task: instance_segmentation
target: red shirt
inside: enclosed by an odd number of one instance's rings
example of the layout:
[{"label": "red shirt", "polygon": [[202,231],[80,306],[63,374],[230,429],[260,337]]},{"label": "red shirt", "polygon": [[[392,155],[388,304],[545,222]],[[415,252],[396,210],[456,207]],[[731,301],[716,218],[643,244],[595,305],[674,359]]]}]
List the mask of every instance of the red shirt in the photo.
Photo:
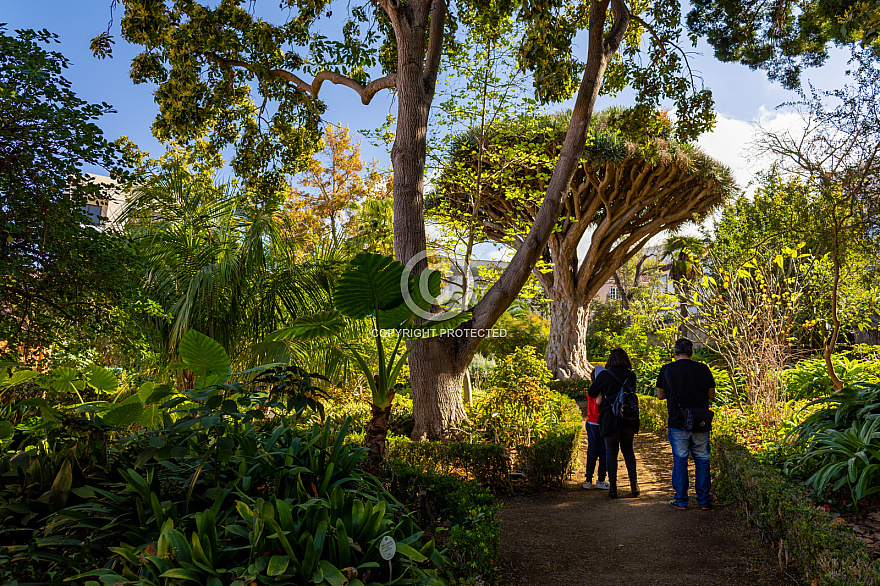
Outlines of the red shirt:
[{"label": "red shirt", "polygon": [[587,422],[598,425],[599,411],[600,407],[596,402],[596,398],[588,397],[588,407]]}]

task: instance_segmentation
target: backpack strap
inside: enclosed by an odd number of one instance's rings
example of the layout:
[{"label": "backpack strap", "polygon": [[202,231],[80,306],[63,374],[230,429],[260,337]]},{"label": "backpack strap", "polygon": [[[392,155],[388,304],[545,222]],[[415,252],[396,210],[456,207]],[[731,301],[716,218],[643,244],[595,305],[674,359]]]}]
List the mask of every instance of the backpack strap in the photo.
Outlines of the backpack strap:
[{"label": "backpack strap", "polygon": [[606,368],[603,372],[608,372],[620,385],[621,383],[621,388],[624,384],[625,383],[621,381],[620,378],[615,375],[611,370]]},{"label": "backpack strap", "polygon": [[[677,404],[682,415],[685,416],[685,409],[682,405],[678,399],[677,394],[675,394],[675,401]],[[668,374],[668,370],[664,372],[664,378],[666,383],[668,387],[672,387],[671,386]],[[667,401],[670,397],[670,390],[672,390],[668,388],[663,390],[665,390],[667,394]]]}]

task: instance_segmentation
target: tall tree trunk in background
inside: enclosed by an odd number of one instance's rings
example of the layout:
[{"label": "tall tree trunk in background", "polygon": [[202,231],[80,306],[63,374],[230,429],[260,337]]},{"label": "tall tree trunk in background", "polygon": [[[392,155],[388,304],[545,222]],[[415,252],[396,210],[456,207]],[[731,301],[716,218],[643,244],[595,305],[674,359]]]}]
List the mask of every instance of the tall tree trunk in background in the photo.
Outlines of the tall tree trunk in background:
[{"label": "tall tree trunk in background", "polygon": [[833,389],[837,391],[843,388],[844,384],[837,374],[832,360],[832,356],[838,339],[841,325],[839,318],[838,306],[840,275],[839,239],[840,229],[840,221],[838,217],[836,205],[832,204],[832,248],[833,270],[832,303],[831,313],[833,327],[823,352],[823,356],[827,372],[832,382]]},{"label": "tall tree trunk in background", "polygon": [[553,302],[551,306],[551,324],[546,356],[547,367],[557,379],[572,379],[589,378],[592,366],[588,358],[586,346],[586,337],[588,322],[588,311],[580,298],[570,298],[559,295]]},{"label": "tall tree trunk in background", "polygon": [[414,428],[410,438],[416,440],[433,439],[446,437],[467,417],[464,408],[461,391],[465,372],[470,361],[470,357],[466,360],[459,351],[459,339],[441,337],[420,340],[410,354],[409,361],[413,400]]},{"label": "tall tree trunk in background", "polygon": [[560,267],[553,271],[554,283],[551,310],[551,326],[545,358],[548,369],[558,379],[574,379],[589,378],[592,367],[587,357],[586,344],[586,334],[588,323],[588,309],[582,295],[578,292],[573,272]]}]

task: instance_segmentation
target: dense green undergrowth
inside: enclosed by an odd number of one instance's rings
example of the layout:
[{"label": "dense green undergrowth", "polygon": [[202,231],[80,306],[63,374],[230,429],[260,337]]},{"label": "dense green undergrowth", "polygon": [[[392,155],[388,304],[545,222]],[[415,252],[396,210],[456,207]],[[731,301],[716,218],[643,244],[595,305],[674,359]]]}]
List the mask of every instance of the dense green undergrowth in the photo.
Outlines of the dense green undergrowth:
[{"label": "dense green undergrowth", "polygon": [[[418,499],[412,488],[428,481],[422,472],[401,483],[402,472],[376,476],[363,468],[366,449],[351,441],[349,418],[324,418],[323,391],[297,367],[274,367],[231,377],[228,357],[218,344],[192,331],[182,342],[185,367],[196,374],[194,388],[180,393],[167,385],[146,384],[128,398],[63,406],[38,398],[3,404],[0,509],[0,584],[134,584],[146,586],[265,584],[491,584],[497,533],[493,495],[474,484],[436,473],[429,478],[436,498],[431,517],[418,514]],[[453,551],[460,543],[487,543],[483,561],[471,559],[469,550]],[[379,542],[388,536],[396,542],[396,554],[389,564],[379,555]]]}]

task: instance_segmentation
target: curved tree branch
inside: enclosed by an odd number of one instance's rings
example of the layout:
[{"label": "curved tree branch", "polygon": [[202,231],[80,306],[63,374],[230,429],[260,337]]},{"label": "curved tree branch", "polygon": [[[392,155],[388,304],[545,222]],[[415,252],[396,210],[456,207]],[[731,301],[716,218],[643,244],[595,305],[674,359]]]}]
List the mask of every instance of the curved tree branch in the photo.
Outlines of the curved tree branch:
[{"label": "curved tree branch", "polygon": [[[308,83],[292,72],[282,69],[271,69],[265,72],[270,77],[279,77],[293,84],[302,91],[309,94],[313,98],[317,98],[321,87],[325,81],[351,88],[359,95],[363,104],[368,105],[379,90],[396,87],[397,78],[396,73],[392,73],[371,82],[365,86],[346,76],[332,71],[322,71],[317,74],[311,84]],[[237,59],[226,59],[212,52],[208,52],[204,55],[218,64],[221,68],[230,69],[234,67],[243,68],[256,74],[256,71],[252,64]]]}]

